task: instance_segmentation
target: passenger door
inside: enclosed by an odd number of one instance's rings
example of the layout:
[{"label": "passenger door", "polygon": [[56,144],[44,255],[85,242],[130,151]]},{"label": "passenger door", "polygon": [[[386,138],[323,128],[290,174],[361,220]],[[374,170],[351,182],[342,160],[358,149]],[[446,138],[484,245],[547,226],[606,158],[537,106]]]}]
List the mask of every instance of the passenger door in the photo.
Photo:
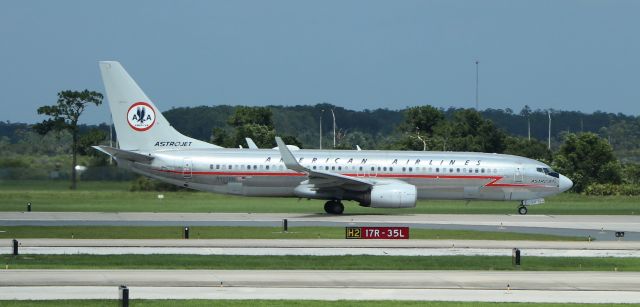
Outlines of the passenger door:
[{"label": "passenger door", "polygon": [[514,175],[514,182],[518,183],[522,183],[523,181],[524,172],[522,164],[521,164],[516,167]]}]

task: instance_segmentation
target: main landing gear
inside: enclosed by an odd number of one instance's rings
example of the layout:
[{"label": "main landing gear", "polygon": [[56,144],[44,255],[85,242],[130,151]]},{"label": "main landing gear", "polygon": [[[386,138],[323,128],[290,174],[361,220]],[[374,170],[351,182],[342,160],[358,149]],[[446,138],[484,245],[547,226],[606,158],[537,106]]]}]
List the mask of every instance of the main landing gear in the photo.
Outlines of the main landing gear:
[{"label": "main landing gear", "polygon": [[329,214],[333,214],[338,215],[342,214],[344,211],[344,205],[338,200],[330,200],[332,201],[327,201],[324,206],[324,210]]},{"label": "main landing gear", "polygon": [[521,215],[526,215],[528,211],[527,207],[523,205],[521,205],[518,209],[518,213]]}]

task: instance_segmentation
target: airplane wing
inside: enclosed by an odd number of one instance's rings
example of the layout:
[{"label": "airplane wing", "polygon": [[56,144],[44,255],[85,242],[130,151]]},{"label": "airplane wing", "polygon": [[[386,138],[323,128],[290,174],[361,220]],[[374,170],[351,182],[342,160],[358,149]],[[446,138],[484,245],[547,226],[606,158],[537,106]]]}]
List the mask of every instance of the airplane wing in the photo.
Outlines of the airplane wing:
[{"label": "airplane wing", "polygon": [[276,137],[276,142],[284,163],[287,168],[288,169],[303,173],[307,173],[309,177],[308,184],[312,184],[319,188],[336,188],[338,187],[353,190],[364,190],[368,189],[376,183],[368,179],[351,177],[336,173],[319,170],[312,170],[300,165],[289,149],[284,143],[280,137]]},{"label": "airplane wing", "polygon": [[92,146],[93,148],[113,157],[117,159],[120,159],[137,162],[148,164],[154,159],[154,157],[147,155],[131,151],[124,150],[107,146],[100,145],[98,146]]},{"label": "airplane wing", "polygon": [[248,138],[245,138],[247,144],[249,149],[259,149],[259,148],[252,139],[247,137]]}]

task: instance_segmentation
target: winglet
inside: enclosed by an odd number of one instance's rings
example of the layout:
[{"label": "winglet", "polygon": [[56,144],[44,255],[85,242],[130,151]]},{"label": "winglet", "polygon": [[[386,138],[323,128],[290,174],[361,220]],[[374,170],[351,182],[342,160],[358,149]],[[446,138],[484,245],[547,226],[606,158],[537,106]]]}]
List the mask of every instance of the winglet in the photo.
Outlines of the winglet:
[{"label": "winglet", "polygon": [[280,137],[275,137],[276,142],[282,158],[285,165],[288,169],[300,172],[309,172],[309,170],[298,163],[296,159]]},{"label": "winglet", "polygon": [[359,145],[356,145],[356,147],[357,151],[361,151],[361,149]]}]

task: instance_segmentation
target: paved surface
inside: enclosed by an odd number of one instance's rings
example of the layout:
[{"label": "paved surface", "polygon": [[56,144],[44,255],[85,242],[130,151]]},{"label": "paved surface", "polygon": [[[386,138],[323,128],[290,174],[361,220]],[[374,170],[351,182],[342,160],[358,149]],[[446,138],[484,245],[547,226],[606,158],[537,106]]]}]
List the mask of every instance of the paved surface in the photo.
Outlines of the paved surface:
[{"label": "paved surface", "polygon": [[[382,240],[308,239],[181,239],[19,239],[20,247],[51,247],[64,246],[93,247],[205,247],[270,248],[344,248],[352,247],[365,248],[495,248],[511,248],[516,247],[526,249],[574,249],[597,250],[640,250],[640,242],[636,241],[536,241],[508,240],[427,240],[414,239],[406,240]],[[10,246],[12,239],[0,239],[0,246]]]},{"label": "paved surface", "polygon": [[626,231],[625,240],[640,240],[640,216],[632,215],[601,216],[597,215],[524,215],[432,214],[398,215],[351,215],[333,216],[322,214],[246,213],[107,213],[85,212],[0,212],[0,226],[17,226],[21,225],[44,226],[92,225],[115,226],[277,226],[281,226],[282,219],[288,219],[290,227],[301,226],[349,226],[353,225],[406,226],[417,228],[444,229],[460,229],[552,234],[574,236],[590,236],[599,240],[615,240],[614,231]]},{"label": "paved surface", "polygon": [[[268,255],[281,256],[288,255],[311,256],[374,255],[385,256],[443,256],[452,255],[510,256],[514,247],[520,248],[523,256],[554,257],[640,257],[640,241],[577,242],[514,241],[466,240],[394,240],[286,239],[278,240],[256,239],[213,239],[209,240],[137,239],[100,239],[96,240],[78,239],[25,239],[20,241],[19,254],[92,254],[96,255],[127,254],[181,254],[204,255]],[[12,254],[12,241],[4,238],[0,243],[0,254]]]},{"label": "paved surface", "polygon": [[[640,292],[630,291],[589,291],[555,290],[551,291],[539,290],[477,290],[455,289],[391,289],[369,288],[288,288],[219,287],[139,287],[130,287],[130,299],[230,299],[305,300],[407,300],[418,301],[422,300],[471,302],[475,301],[492,302],[524,302],[557,303],[640,303]],[[113,286],[107,287],[84,286],[74,287],[46,286],[48,287],[0,287],[0,300],[91,299],[118,299],[117,288]]]},{"label": "paved surface", "polygon": [[13,270],[2,270],[1,286],[116,286],[124,284],[131,286],[181,287],[200,286],[265,287],[269,288],[280,287],[306,288],[311,287],[342,288],[375,288],[390,289],[394,288],[417,289],[452,289],[505,290],[508,284],[513,290],[557,290],[608,291],[640,291],[640,272],[546,272],[502,271],[405,271],[385,270],[381,271],[335,270]]}]

